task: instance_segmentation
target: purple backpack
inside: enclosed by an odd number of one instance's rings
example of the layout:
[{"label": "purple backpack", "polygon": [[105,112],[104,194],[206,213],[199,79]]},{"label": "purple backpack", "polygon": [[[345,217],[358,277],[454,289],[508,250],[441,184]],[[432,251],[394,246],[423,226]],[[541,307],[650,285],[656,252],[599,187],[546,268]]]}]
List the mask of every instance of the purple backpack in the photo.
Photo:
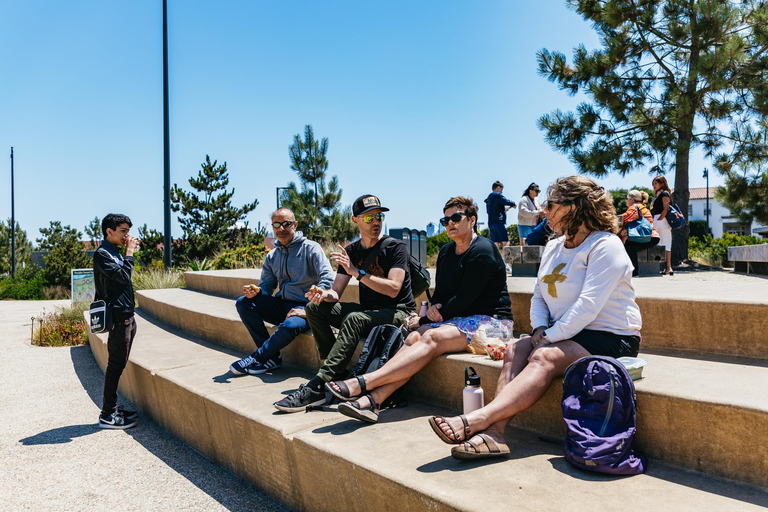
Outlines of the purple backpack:
[{"label": "purple backpack", "polygon": [[625,367],[614,358],[601,356],[587,356],[576,361],[569,366],[564,375],[562,407],[567,429],[565,444],[565,456],[569,462],[580,469],[618,475],[630,475],[643,473],[647,465],[645,457],[631,448],[636,430],[636,397],[633,383]]}]

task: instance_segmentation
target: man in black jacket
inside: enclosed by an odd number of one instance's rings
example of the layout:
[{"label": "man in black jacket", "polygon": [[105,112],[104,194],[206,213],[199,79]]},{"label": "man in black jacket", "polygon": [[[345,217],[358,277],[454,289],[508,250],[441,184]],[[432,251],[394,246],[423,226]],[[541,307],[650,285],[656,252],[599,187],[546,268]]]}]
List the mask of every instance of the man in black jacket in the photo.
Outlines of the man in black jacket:
[{"label": "man in black jacket", "polygon": [[[99,420],[99,427],[113,429],[126,429],[135,426],[137,422],[137,413],[123,408],[117,405],[117,391],[119,379],[127,363],[136,330],[134,315],[134,295],[131,279],[134,266],[134,254],[139,248],[138,240],[128,234],[132,222],[127,216],[119,214],[108,214],[102,221],[103,240],[93,259],[95,287],[95,299],[106,301],[113,325],[109,332],[108,343],[108,364],[105,372],[103,405]],[[125,257],[121,256],[118,246],[125,246]]]}]

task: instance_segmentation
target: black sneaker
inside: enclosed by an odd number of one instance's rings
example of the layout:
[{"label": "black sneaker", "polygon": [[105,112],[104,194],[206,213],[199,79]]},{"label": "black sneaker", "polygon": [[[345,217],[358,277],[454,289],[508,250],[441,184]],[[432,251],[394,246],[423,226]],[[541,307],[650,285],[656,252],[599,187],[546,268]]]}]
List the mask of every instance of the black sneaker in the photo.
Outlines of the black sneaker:
[{"label": "black sneaker", "polygon": [[124,408],[121,404],[117,406],[117,411],[121,413],[126,420],[129,420],[138,419],[138,412],[136,411]]},{"label": "black sneaker", "polygon": [[307,406],[317,406],[326,404],[326,396],[324,391],[316,391],[306,385],[302,384],[297,391],[293,392],[285,398],[279,401],[274,403],[274,407],[283,412],[302,412],[306,410]]},{"label": "black sneaker", "polygon": [[100,428],[111,429],[127,429],[135,426],[137,423],[136,419],[127,419],[119,412],[116,412],[106,415],[102,413],[99,418],[99,424]]},{"label": "black sneaker", "polygon": [[252,354],[247,356],[237,361],[232,364],[229,368],[230,372],[237,375],[243,375],[249,373],[248,368],[258,363]]},{"label": "black sneaker", "polygon": [[280,354],[278,354],[264,363],[257,362],[245,368],[245,370],[248,374],[255,375],[266,373],[266,372],[280,368],[282,365],[282,357]]}]

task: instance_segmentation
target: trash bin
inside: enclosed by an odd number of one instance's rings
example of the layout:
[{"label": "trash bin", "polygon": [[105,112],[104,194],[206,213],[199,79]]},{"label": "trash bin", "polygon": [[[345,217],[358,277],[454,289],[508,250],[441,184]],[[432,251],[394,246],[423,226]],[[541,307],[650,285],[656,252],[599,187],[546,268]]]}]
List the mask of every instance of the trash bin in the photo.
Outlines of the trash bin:
[{"label": "trash bin", "polygon": [[426,230],[420,230],[419,233],[419,260],[424,267],[428,266],[427,265],[427,234]]}]

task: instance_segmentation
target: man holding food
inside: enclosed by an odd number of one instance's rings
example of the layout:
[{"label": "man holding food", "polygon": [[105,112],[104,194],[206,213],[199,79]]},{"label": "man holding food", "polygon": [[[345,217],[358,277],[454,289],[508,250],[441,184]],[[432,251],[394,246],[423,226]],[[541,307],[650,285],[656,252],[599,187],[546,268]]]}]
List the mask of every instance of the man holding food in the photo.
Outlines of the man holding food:
[{"label": "man holding food", "polygon": [[[257,347],[254,353],[230,365],[230,372],[238,375],[247,374],[258,375],[279,368],[282,364],[281,350],[294,340],[297,335],[309,328],[304,308],[307,303],[306,294],[312,289],[330,289],[334,282],[335,276],[329,261],[318,243],[306,239],[300,231],[296,231],[297,223],[293,212],[287,208],[280,208],[271,215],[276,247],[264,258],[259,285],[251,284],[243,286],[244,295],[236,300],[236,308]],[[275,325],[276,329],[270,337],[265,321]]]}]

